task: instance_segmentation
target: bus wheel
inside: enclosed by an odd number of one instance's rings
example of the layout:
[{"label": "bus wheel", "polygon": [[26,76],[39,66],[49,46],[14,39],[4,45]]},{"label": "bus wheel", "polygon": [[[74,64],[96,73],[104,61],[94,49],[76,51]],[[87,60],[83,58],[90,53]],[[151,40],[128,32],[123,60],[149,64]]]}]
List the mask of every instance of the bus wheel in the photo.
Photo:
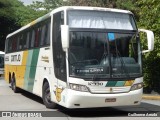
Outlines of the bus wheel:
[{"label": "bus wheel", "polygon": [[14,77],[12,77],[11,80],[11,87],[14,92],[14,93],[18,93],[19,92],[19,88],[16,87],[16,81]]},{"label": "bus wheel", "polygon": [[42,96],[43,102],[44,103],[46,107],[51,109],[56,107],[56,103],[52,102],[51,99],[51,94],[50,90],[49,85],[46,81],[43,86],[43,92]]}]

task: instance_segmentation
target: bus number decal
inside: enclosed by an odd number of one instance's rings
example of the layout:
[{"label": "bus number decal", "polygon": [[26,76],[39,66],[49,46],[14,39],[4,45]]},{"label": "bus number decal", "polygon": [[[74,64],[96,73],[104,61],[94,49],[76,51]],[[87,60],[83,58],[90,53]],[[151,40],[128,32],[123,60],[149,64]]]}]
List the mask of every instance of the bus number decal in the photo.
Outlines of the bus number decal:
[{"label": "bus number decal", "polygon": [[93,86],[103,86],[103,83],[101,82],[88,82],[88,85]]}]

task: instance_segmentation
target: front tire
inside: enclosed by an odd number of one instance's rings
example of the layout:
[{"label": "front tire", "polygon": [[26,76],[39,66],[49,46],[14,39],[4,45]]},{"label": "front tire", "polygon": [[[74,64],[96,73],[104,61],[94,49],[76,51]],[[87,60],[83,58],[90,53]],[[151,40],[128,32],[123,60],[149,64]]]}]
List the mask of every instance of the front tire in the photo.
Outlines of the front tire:
[{"label": "front tire", "polygon": [[51,95],[50,88],[48,82],[45,82],[43,86],[43,92],[42,96],[43,102],[47,108],[48,108],[52,109],[56,107],[56,103],[52,102],[51,99]]}]

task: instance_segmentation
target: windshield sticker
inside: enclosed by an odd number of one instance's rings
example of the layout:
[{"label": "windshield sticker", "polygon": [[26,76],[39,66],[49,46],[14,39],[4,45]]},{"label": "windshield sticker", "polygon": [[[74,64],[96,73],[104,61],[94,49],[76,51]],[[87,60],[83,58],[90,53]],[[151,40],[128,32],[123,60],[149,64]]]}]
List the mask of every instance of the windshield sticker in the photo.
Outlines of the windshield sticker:
[{"label": "windshield sticker", "polygon": [[108,33],[108,37],[109,41],[113,41],[115,38],[114,33]]}]

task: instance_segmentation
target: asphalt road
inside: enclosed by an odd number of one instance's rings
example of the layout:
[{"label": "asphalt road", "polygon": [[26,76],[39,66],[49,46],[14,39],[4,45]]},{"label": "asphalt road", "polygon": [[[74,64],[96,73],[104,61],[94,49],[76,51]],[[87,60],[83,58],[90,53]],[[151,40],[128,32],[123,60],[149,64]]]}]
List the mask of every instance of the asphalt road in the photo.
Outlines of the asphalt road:
[{"label": "asphalt road", "polygon": [[[139,120],[143,118],[146,120],[154,119],[156,120],[160,118],[160,101],[152,100],[143,100],[141,104],[139,106],[115,107],[100,108],[84,109],[72,109],[72,110],[64,108],[60,106],[59,106],[55,109],[48,109],[44,106],[41,98],[25,91],[23,91],[19,93],[14,94],[10,87],[3,79],[4,78],[0,78],[0,116],[2,116],[2,112],[5,112],[12,111],[12,115],[14,111],[18,111],[19,115],[21,116],[30,114],[31,111],[33,111],[39,115],[45,116],[46,117],[38,118],[32,118],[35,120],[40,120],[45,118],[45,120],[55,119],[66,120],[75,120],[84,119],[84,118],[88,120],[103,120],[108,119],[106,120],[115,119],[113,120],[120,119],[128,119],[128,120],[132,119]],[[8,118],[6,117],[0,117],[0,120],[8,120]],[[15,114],[16,120],[21,119],[23,119],[21,117],[16,117],[17,114]],[[144,115],[150,115],[147,117],[141,117]],[[151,116],[155,116],[158,115],[157,117],[153,117]],[[28,113],[23,114],[25,113],[24,112],[30,112]],[[29,118],[23,118],[24,120]]]}]

